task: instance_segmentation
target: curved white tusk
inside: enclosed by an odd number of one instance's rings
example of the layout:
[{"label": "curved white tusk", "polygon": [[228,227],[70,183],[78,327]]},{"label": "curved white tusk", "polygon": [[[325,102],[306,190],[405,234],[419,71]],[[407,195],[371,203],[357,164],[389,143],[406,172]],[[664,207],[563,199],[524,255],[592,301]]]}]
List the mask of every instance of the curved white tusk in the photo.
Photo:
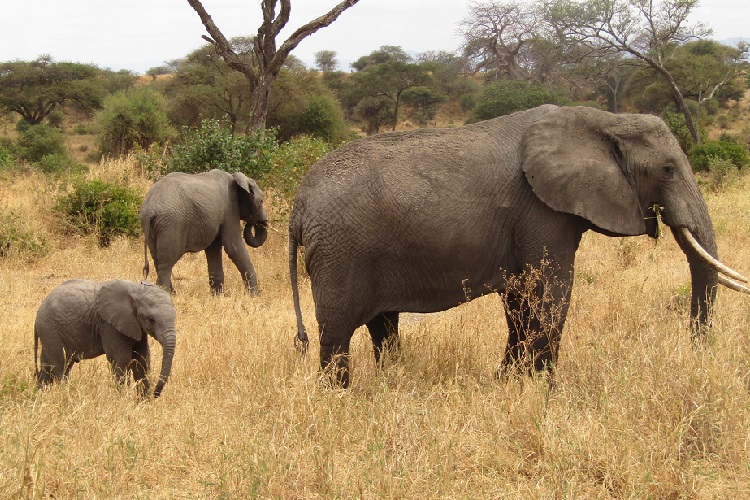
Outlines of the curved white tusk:
[{"label": "curved white tusk", "polygon": [[750,294],[750,288],[747,287],[730,279],[724,276],[720,275],[718,277],[718,283],[728,288],[741,293]]},{"label": "curved white tusk", "polygon": [[718,271],[731,278],[747,283],[748,279],[743,276],[714,258],[700,245],[686,227],[682,227],[678,230],[687,243],[708,263]]}]

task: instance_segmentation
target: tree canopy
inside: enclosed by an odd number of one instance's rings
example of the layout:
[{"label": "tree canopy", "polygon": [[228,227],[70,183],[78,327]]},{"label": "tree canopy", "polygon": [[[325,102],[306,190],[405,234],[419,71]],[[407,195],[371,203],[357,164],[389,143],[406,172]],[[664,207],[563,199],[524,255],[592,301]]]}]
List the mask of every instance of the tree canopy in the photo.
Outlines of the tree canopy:
[{"label": "tree canopy", "polygon": [[39,124],[55,109],[66,104],[73,104],[83,110],[92,110],[99,107],[105,94],[105,88],[101,70],[94,66],[79,63],[63,62],[55,62],[50,56],[42,56],[33,61],[16,61],[0,63],[0,108],[17,113],[29,124]]}]

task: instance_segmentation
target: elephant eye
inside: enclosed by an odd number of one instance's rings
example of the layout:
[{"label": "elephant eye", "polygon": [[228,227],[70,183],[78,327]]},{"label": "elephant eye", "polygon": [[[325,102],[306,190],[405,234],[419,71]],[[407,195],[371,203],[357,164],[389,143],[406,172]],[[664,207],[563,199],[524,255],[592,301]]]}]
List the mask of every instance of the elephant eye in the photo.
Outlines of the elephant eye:
[{"label": "elephant eye", "polygon": [[671,178],[674,174],[674,167],[672,164],[668,163],[662,167],[662,171],[665,177],[667,178]]}]

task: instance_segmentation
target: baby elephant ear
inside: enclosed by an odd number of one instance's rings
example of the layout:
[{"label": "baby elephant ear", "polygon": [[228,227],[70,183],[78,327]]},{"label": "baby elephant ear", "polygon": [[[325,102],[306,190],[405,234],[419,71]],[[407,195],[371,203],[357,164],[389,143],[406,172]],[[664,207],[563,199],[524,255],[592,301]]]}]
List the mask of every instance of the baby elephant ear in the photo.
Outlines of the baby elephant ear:
[{"label": "baby elephant ear", "polygon": [[547,113],[527,129],[522,139],[521,152],[523,171],[536,196],[552,209],[581,216],[600,228],[619,235],[640,235],[646,232],[645,221],[633,183],[625,174],[621,165],[625,160],[616,130],[627,126],[619,115],[585,107],[563,107]]},{"label": "baby elephant ear", "polygon": [[248,177],[240,172],[234,172],[232,175],[237,185],[254,198],[258,195],[259,188],[255,180]]},{"label": "baby elephant ear", "polygon": [[102,319],[124,335],[135,340],[141,340],[143,333],[141,327],[136,315],[136,311],[134,301],[132,294],[133,288],[133,284],[123,280],[117,280],[106,283],[102,286],[97,296],[96,301],[97,312]]}]

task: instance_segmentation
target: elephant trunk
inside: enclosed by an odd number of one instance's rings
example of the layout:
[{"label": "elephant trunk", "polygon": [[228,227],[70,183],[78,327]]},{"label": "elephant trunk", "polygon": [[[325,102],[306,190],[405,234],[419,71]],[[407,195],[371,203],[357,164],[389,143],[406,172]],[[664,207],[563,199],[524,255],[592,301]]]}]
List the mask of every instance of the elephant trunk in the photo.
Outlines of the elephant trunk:
[{"label": "elephant trunk", "polygon": [[268,235],[267,229],[268,225],[268,221],[265,212],[262,207],[261,207],[251,223],[247,223],[243,232],[243,238],[248,245],[254,248],[259,247],[265,243]]},{"label": "elephant trunk", "polygon": [[671,229],[678,244],[687,257],[691,274],[692,288],[690,314],[693,337],[697,338],[702,336],[710,326],[710,315],[716,296],[716,289],[719,282],[719,273],[715,265],[710,262],[710,258],[716,259],[717,254],[715,238],[712,228],[706,229],[691,229],[683,227]]},{"label": "elephant trunk", "polygon": [[156,340],[162,345],[163,354],[161,368],[159,379],[154,390],[154,398],[158,398],[160,395],[170,375],[176,342],[176,331],[173,329],[169,329],[160,334],[155,335]]}]

